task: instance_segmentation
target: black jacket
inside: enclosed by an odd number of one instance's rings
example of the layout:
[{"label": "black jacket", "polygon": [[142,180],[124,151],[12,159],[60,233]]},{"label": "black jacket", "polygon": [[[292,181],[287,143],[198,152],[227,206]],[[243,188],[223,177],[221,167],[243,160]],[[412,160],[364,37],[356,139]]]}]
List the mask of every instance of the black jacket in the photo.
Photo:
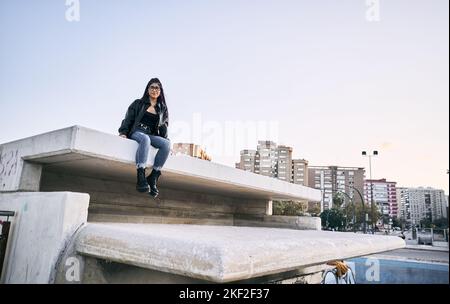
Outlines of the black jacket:
[{"label": "black jacket", "polygon": [[[130,138],[131,134],[135,131],[136,127],[149,107],[151,102],[148,100],[137,99],[129,106],[124,119],[123,120],[119,129],[118,130],[119,134],[123,134]],[[169,122],[168,111],[167,107],[158,102],[155,108],[156,112],[159,116],[159,120],[156,129],[156,135],[166,138],[168,137],[167,131]]]}]

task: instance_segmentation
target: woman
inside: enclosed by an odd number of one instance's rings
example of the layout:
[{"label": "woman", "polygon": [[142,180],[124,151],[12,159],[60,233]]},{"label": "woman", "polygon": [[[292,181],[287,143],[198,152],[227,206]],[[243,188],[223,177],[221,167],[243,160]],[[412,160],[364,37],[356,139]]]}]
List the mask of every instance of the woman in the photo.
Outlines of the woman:
[{"label": "woman", "polygon": [[[159,193],[157,186],[157,180],[161,174],[161,170],[168,157],[170,150],[170,141],[167,135],[168,123],[168,111],[165,99],[162,85],[158,78],[152,78],[148,83],[145,89],[143,97],[134,101],[129,107],[120,127],[118,131],[120,136],[126,138],[130,138],[138,142],[139,146],[136,153],[137,181],[136,189],[140,192],[148,192],[151,196],[156,197]],[[158,149],[154,162],[151,174],[146,178],[145,171],[150,145]]]}]

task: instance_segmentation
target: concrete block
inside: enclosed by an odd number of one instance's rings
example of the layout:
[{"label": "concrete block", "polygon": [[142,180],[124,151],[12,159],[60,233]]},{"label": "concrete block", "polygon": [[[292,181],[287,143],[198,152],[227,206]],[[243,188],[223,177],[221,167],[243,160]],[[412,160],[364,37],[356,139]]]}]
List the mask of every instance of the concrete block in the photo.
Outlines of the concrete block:
[{"label": "concrete block", "polygon": [[149,224],[111,224],[89,223],[81,229],[76,238],[76,250],[79,254],[126,264],[214,282],[229,282],[289,271],[305,267],[324,264],[329,261],[354,257],[401,248],[405,246],[404,240],[395,237],[323,231],[241,227],[229,226],[216,226]]},{"label": "concrete block", "polygon": [[25,158],[29,158],[30,160],[34,157],[38,158],[42,158],[50,155],[56,158],[58,155],[70,153],[71,143],[74,137],[75,130],[73,127],[68,129],[62,129],[6,143],[0,145],[0,191],[17,191],[19,188]]},{"label": "concrete block", "polygon": [[19,191],[39,191],[42,171],[42,165],[38,164],[36,164],[25,161],[22,168],[22,172],[20,176],[19,189]]},{"label": "concrete block", "polygon": [[[135,154],[138,144],[134,141],[117,136],[78,126],[63,129],[0,145],[1,160],[4,167],[0,175],[0,191],[18,191],[24,161],[45,165],[44,169],[56,172],[69,172],[73,175],[96,177],[109,180],[124,181],[135,180]],[[321,196],[319,190],[252,173],[212,162],[183,155],[170,155],[163,169],[162,185],[170,188],[184,190],[196,193],[209,193],[231,197],[272,200],[272,199],[320,201]],[[147,166],[152,166],[157,150],[152,147]]]},{"label": "concrete block", "polygon": [[77,229],[86,223],[89,200],[89,195],[81,193],[61,192],[44,193],[36,192],[22,193],[0,193],[0,210],[15,211],[15,216],[10,218],[11,222],[11,227],[1,283],[49,283],[53,280],[55,267],[60,254]]}]

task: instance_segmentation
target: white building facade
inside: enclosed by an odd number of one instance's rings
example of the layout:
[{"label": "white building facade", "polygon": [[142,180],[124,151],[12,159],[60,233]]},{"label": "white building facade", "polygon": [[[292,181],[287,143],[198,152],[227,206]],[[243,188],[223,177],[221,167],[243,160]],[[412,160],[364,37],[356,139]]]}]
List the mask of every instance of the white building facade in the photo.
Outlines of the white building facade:
[{"label": "white building facade", "polygon": [[409,188],[403,187],[401,188],[397,188],[397,197],[399,198],[400,218],[404,219],[409,226],[415,226],[420,225],[420,221],[426,219],[433,221],[443,218],[447,218],[447,200],[444,190],[436,189],[429,187],[425,188],[421,187],[417,188]]}]

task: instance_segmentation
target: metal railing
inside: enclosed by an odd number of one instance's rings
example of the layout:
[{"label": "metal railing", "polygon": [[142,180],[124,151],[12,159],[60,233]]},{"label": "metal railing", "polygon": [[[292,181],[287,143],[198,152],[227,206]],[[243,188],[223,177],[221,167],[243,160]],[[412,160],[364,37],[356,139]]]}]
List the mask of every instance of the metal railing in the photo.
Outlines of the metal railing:
[{"label": "metal railing", "polygon": [[418,244],[433,245],[447,242],[448,244],[448,229],[426,228],[414,228],[413,235],[413,239],[416,239]]},{"label": "metal railing", "polygon": [[4,221],[0,220],[1,231],[0,238],[0,278],[1,280],[4,262],[6,253],[8,239],[11,223],[9,220],[9,217],[15,216],[15,212],[11,211],[1,211],[0,209],[0,216],[3,217],[7,217],[6,221]]}]

